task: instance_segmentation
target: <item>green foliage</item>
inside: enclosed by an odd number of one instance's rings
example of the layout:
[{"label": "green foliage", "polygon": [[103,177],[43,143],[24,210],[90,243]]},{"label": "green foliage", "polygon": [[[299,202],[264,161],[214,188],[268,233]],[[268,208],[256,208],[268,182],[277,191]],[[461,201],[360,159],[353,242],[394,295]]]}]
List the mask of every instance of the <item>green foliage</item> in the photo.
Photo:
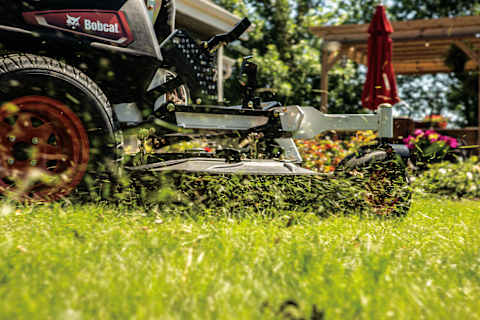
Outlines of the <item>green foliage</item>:
[{"label": "green foliage", "polygon": [[363,107],[361,101],[361,96],[365,80],[365,75],[363,71],[359,69],[358,65],[349,61],[338,64],[330,71],[329,76],[328,112],[334,114],[348,114],[363,113],[368,112]]},{"label": "green foliage", "polygon": [[478,72],[470,71],[465,71],[465,64],[469,61],[469,57],[460,49],[453,45],[446,60],[446,64],[452,66],[455,72],[455,73],[450,76],[451,84],[447,94],[447,98],[450,105],[463,116],[462,122],[459,123],[464,126],[471,126],[478,125],[478,90],[479,86],[478,81]]},{"label": "green foliage", "polygon": [[337,24],[361,24],[368,23],[371,21],[376,6],[379,2],[375,0],[364,0],[356,1],[344,0],[340,0],[335,2],[339,4],[337,4],[338,16],[337,20]]},{"label": "green foliage", "polygon": [[480,164],[475,156],[470,159],[455,164],[448,162],[444,162],[428,166],[430,169],[418,177],[414,178],[414,188],[417,192],[425,194],[431,194],[453,198],[459,198],[480,199]]},{"label": "green foliage", "polygon": [[[443,17],[450,17],[474,15],[480,13],[480,2],[477,0],[460,0],[456,1],[442,0],[403,0],[399,1],[383,2],[386,6],[389,17],[392,21],[401,21],[417,19],[431,19]],[[376,0],[361,0],[357,1],[343,0],[336,1],[339,14],[339,22],[348,24],[365,23],[369,23],[374,13],[374,9],[380,2]]]},{"label": "green foliage", "polygon": [[[320,218],[313,213],[284,212],[274,217],[205,215],[199,210],[197,215],[172,215],[159,210],[126,209],[94,205],[76,206],[65,204],[18,207],[0,201],[0,319],[243,319],[311,319],[314,307],[328,319],[408,319],[414,316],[421,319],[441,319],[451,315],[459,319],[478,319],[480,315],[478,300],[480,289],[478,256],[480,219],[478,202],[458,202],[418,199],[410,215],[400,220],[361,218],[355,216]],[[299,306],[293,310],[281,310],[287,301],[295,301]]]},{"label": "green foliage", "polygon": [[[243,45],[250,50],[254,57],[254,62],[259,65],[259,86],[269,93],[262,96],[266,100],[276,100],[286,104],[310,105],[319,106],[320,100],[319,91],[320,87],[319,82],[321,71],[321,48],[322,42],[309,31],[309,26],[326,24],[335,14],[324,1],[301,0],[294,3],[287,0],[274,1],[232,0],[216,0],[215,2],[241,16],[248,16],[254,25],[254,30],[249,33],[249,40]],[[331,80],[333,88],[330,99],[339,106],[334,112],[347,113],[359,109],[360,103],[351,97],[356,95],[352,94],[358,87],[352,88],[342,83],[349,83],[350,79],[356,78],[356,72],[352,64],[337,67],[336,73]],[[231,80],[226,83],[226,98],[232,103],[239,103],[241,99],[241,88],[238,82],[241,55],[233,50],[229,50],[228,55],[238,58],[237,67]]]},{"label": "green foliage", "polygon": [[390,10],[397,20],[403,20],[420,19],[431,18],[450,17],[474,15],[480,13],[480,2],[477,0],[459,0],[455,1],[437,0],[403,0],[400,2],[394,2]]}]

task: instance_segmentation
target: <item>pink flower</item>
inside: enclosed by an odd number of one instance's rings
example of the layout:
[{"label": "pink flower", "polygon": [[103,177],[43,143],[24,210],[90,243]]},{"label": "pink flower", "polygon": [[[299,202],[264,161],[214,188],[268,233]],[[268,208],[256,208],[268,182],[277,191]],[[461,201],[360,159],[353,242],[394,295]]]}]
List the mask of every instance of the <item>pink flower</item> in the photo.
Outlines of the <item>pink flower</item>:
[{"label": "pink flower", "polygon": [[456,148],[458,147],[458,143],[457,139],[453,138],[450,138],[448,142],[448,144],[449,144],[451,148]]},{"label": "pink flower", "polygon": [[422,131],[424,130],[419,129],[415,130],[414,135],[417,136],[423,136],[424,132]]},{"label": "pink flower", "polygon": [[425,133],[425,135],[430,136],[428,135],[434,134],[438,134],[433,130],[426,130]]},{"label": "pink flower", "polygon": [[410,142],[411,141],[415,139],[413,136],[409,135],[408,137],[403,139],[404,144],[409,144]]}]

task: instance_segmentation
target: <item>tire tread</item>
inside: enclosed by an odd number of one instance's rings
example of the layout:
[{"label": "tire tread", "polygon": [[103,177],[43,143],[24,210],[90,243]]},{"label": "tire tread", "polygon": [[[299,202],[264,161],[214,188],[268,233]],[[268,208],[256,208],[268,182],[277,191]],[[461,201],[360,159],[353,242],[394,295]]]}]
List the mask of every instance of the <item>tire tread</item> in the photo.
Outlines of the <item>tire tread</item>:
[{"label": "tire tread", "polygon": [[11,72],[30,69],[43,69],[55,73],[60,73],[77,81],[93,94],[102,104],[110,118],[112,119],[113,113],[112,108],[106,95],[99,87],[99,86],[80,70],[57,60],[47,57],[28,54],[14,53],[12,54],[0,55],[0,75]]}]

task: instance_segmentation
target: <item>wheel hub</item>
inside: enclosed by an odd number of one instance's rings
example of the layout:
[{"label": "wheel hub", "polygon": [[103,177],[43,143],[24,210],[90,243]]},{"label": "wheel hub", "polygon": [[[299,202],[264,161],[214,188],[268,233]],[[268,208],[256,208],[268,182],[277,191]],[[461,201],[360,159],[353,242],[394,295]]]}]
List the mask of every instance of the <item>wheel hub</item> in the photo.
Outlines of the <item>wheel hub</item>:
[{"label": "wheel hub", "polygon": [[89,159],[89,143],[86,131],[80,119],[66,106],[60,102],[50,98],[38,96],[30,96],[16,99],[0,108],[0,193],[7,193],[22,200],[55,201],[70,194],[84,177]]}]

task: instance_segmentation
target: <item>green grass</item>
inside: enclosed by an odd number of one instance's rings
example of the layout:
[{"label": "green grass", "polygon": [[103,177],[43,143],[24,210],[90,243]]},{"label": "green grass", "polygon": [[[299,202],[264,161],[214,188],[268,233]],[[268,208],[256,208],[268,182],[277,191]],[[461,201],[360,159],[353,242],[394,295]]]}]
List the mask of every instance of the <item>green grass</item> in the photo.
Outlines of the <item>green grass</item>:
[{"label": "green grass", "polygon": [[[58,205],[17,209],[0,204],[0,319],[310,319],[314,306],[329,319],[480,319],[480,202],[415,199],[411,213],[404,219],[383,219],[353,216],[321,218],[311,213],[285,213],[272,218],[264,217],[186,216],[87,205],[74,207]],[[278,312],[286,300],[296,301],[300,307]]]}]

